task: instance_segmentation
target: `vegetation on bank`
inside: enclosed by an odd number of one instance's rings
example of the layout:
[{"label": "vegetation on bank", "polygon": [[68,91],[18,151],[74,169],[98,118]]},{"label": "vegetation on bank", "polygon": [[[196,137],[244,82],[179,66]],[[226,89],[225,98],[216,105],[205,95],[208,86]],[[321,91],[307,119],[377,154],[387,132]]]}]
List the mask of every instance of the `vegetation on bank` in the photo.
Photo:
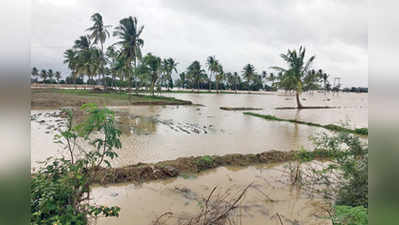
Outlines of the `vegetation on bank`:
[{"label": "vegetation on bank", "polygon": [[177,99],[172,97],[158,96],[154,96],[139,94],[131,94],[115,92],[106,92],[93,90],[73,89],[32,89],[31,105],[34,107],[52,107],[75,106],[80,106],[84,104],[92,102],[103,105],[176,105],[191,105],[193,102]]},{"label": "vegetation on bank", "polygon": [[322,194],[326,199],[333,200],[335,206],[325,209],[329,214],[334,225],[359,225],[368,224],[368,145],[360,141],[359,137],[345,132],[341,132],[332,136],[324,134],[318,136],[312,137],[315,149],[321,149],[329,156],[329,160],[322,165],[311,166],[305,163],[312,160],[313,156],[307,151],[301,150],[295,162],[289,164],[290,178],[291,183],[300,186],[301,189],[311,194]]},{"label": "vegetation on bank", "polygon": [[265,119],[267,120],[280,121],[295,123],[312,126],[319,127],[338,132],[344,132],[356,134],[361,135],[368,135],[368,128],[361,128],[351,129],[340,126],[333,124],[324,125],[315,123],[302,121],[291,119],[284,119],[276,117],[272,115],[268,115],[260,114],[249,112],[245,112],[242,114],[247,115],[249,115]]},{"label": "vegetation on bank", "polygon": [[262,110],[262,108],[245,107],[218,107],[222,110],[233,111],[237,111],[252,110]]},{"label": "vegetation on bank", "polygon": [[[118,157],[116,150],[121,148],[120,136],[121,132],[114,127],[114,116],[113,112],[105,108],[98,108],[93,104],[86,104],[81,108],[88,116],[86,120],[76,125],[72,125],[72,111],[64,109],[64,113],[67,118],[67,126],[54,137],[54,142],[64,145],[66,153],[59,158],[53,158],[51,157],[44,161],[38,171],[32,176],[31,185],[31,224],[89,224],[91,218],[99,216],[118,216],[120,209],[119,207],[107,207],[90,204],[90,187],[98,173],[100,167],[111,167],[110,161]],[[80,141],[85,141],[93,146],[93,150],[81,151],[77,146]],[[101,135],[93,135],[95,133],[100,133]]]}]

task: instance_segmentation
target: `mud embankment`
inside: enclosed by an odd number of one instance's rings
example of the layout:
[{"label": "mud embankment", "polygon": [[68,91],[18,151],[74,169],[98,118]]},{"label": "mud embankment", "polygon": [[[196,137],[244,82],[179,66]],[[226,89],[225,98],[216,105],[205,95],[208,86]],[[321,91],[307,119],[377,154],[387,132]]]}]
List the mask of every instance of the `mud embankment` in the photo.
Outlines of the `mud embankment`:
[{"label": "mud embankment", "polygon": [[[104,168],[100,170],[96,179],[95,183],[104,184],[110,184],[130,182],[137,182],[137,183],[174,177],[185,174],[194,174],[206,170],[224,166],[248,166],[261,163],[265,164],[270,163],[285,162],[297,159],[298,151],[283,152],[274,150],[255,154],[230,154],[222,156],[211,156],[183,157],[172,160],[164,161],[151,164],[141,163],[119,168]],[[323,159],[328,158],[324,151],[314,151],[306,153],[317,159]]]}]

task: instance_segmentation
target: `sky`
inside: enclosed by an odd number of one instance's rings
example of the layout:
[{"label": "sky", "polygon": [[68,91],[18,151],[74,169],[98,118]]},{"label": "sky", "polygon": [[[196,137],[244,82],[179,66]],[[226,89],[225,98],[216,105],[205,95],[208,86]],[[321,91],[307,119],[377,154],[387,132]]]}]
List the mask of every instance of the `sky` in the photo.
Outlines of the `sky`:
[{"label": "sky", "polygon": [[[51,69],[62,72],[64,76],[69,75],[70,71],[63,63],[63,52],[72,46],[74,41],[84,34],[86,29],[91,26],[90,16],[95,13],[101,13],[105,24],[116,27],[121,19],[130,16],[137,17],[139,25],[144,25],[142,36],[144,40],[143,54],[150,52],[161,57],[173,57],[178,63],[178,72],[183,72],[194,60],[198,60],[204,68],[207,56],[215,56],[223,66],[225,72],[240,72],[247,63],[253,64],[259,73],[264,70],[272,72],[271,66],[286,66],[280,55],[290,49],[298,49],[301,45],[305,47],[307,56],[316,55],[312,68],[322,69],[330,75],[330,82],[334,82],[334,77],[340,77],[343,87],[360,86],[368,86],[368,5],[366,0],[206,0],[187,1],[183,0],[33,0],[31,6],[31,64],[39,69]],[[106,42],[106,46],[115,42],[116,38],[112,37]]]}]

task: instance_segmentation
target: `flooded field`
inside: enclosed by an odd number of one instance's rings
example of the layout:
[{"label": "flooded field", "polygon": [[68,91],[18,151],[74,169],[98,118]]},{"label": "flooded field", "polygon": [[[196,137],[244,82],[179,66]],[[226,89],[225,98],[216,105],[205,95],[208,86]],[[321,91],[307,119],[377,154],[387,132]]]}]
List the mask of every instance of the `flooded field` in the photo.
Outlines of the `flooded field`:
[{"label": "flooded field", "polygon": [[[114,161],[114,166],[123,166],[140,162],[154,162],[186,156],[195,156],[207,154],[221,155],[231,153],[257,153],[275,149],[281,151],[298,150],[301,146],[308,147],[312,146],[308,137],[317,133],[327,131],[323,129],[284,122],[267,121],[262,119],[243,115],[241,111],[229,111],[219,110],[220,106],[237,107],[250,107],[263,108],[256,113],[267,114],[272,114],[278,117],[325,124],[334,123],[334,124],[347,123],[353,128],[368,127],[368,94],[341,93],[337,96],[320,94],[308,95],[303,95],[303,104],[309,106],[318,105],[338,106],[342,108],[333,109],[295,110],[275,110],[274,107],[289,106],[295,106],[295,96],[287,96],[282,93],[261,95],[205,94],[169,94],[168,96],[190,101],[204,106],[144,106],[110,107],[116,114],[122,134],[121,139],[123,148],[117,151],[121,157]],[[36,166],[36,161],[42,160],[59,152],[60,147],[52,143],[52,137],[56,132],[56,128],[63,123],[59,118],[53,115],[57,110],[50,110],[32,109],[31,114],[33,119],[31,123],[31,144],[32,166]]]},{"label": "flooded field", "polygon": [[[284,181],[286,177],[284,164],[275,164],[273,165],[257,165],[246,168],[224,167],[203,172],[194,177],[186,176],[162,181],[145,183],[140,185],[130,184],[115,185],[104,187],[95,187],[92,192],[95,203],[111,206],[118,204],[121,208],[120,218],[99,218],[96,224],[118,224],[122,225],[135,224],[149,224],[162,214],[168,212],[177,213],[176,217],[186,217],[193,216],[200,211],[200,207],[202,200],[207,198],[212,189],[216,186],[215,196],[230,193],[233,198],[246,186],[253,183],[246,193],[235,214],[237,218],[242,224],[263,225],[280,225],[279,216],[284,224],[325,225],[331,223],[327,220],[322,218],[328,215],[320,208],[327,203],[319,198],[311,198],[296,187],[289,185]],[[174,220],[170,219],[169,224],[173,224]]]},{"label": "flooded field", "polygon": [[[149,163],[189,156],[210,155],[223,155],[231,153],[257,153],[273,150],[287,151],[298,150],[301,146],[311,148],[311,143],[307,137],[327,130],[304,125],[281,122],[269,121],[259,118],[243,115],[242,111],[222,111],[218,107],[253,107],[262,109],[256,112],[262,114],[271,114],[281,118],[298,120],[323,124],[340,124],[345,123],[352,128],[368,127],[368,94],[340,94],[336,96],[320,94],[303,95],[303,104],[307,106],[319,105],[341,107],[336,109],[290,110],[276,110],[274,107],[295,106],[295,98],[281,93],[260,95],[204,94],[170,94],[169,96],[202,105],[182,106],[142,106],[108,107],[116,112],[116,118],[121,132],[122,149],[118,150],[120,157],[112,162],[114,168],[142,162]],[[297,188],[288,184],[286,171],[283,164],[256,165],[245,168],[223,167],[202,172],[194,175],[182,174],[178,177],[165,180],[148,182],[139,185],[132,183],[94,187],[92,193],[93,203],[109,206],[118,205],[121,209],[120,218],[99,218],[96,224],[150,224],[160,215],[167,212],[173,212],[176,217],[193,215],[200,210],[201,201],[208,196],[211,190],[216,186],[218,194],[231,193],[233,197],[248,184],[253,183],[240,205],[237,215],[242,224],[281,224],[280,219],[285,224],[330,224],[321,208],[326,202],[320,198],[310,197]],[[61,153],[63,148],[53,143],[53,136],[65,122],[59,115],[60,111],[56,109],[32,109],[31,114],[31,152],[32,168],[38,166],[36,162]],[[170,219],[170,224],[177,221]]]}]

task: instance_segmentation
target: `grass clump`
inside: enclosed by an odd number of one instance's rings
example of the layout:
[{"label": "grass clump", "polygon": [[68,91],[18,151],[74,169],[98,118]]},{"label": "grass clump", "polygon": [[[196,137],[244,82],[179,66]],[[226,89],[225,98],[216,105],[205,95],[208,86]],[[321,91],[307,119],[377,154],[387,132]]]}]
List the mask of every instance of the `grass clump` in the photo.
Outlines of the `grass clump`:
[{"label": "grass clump", "polygon": [[212,168],[214,165],[214,160],[212,156],[206,155],[205,156],[201,156],[196,162],[198,169],[201,170],[209,168]]},{"label": "grass clump", "polygon": [[261,118],[268,120],[279,121],[295,123],[311,126],[319,127],[338,132],[343,132],[356,134],[361,135],[368,135],[368,128],[363,128],[351,129],[340,126],[333,124],[324,125],[315,123],[302,121],[290,119],[284,119],[276,117],[272,115],[268,115],[260,114],[249,112],[245,112],[242,114],[247,115],[249,115]]}]

